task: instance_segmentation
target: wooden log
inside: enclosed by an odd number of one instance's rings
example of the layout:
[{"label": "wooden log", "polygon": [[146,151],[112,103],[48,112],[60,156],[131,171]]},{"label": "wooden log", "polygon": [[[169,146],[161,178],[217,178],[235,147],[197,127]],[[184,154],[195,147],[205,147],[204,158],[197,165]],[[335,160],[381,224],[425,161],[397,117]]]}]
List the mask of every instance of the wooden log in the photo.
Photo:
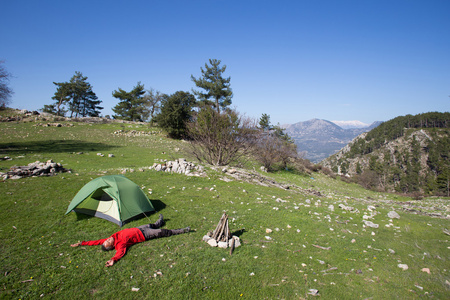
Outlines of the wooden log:
[{"label": "wooden log", "polygon": [[223,241],[227,242],[229,239],[229,228],[228,219],[227,217],[225,224],[226,222],[225,226],[225,230],[224,235],[222,238]]},{"label": "wooden log", "polygon": [[230,254],[231,256],[233,252],[235,247],[235,239],[233,238],[231,238],[230,243]]},{"label": "wooden log", "polygon": [[216,234],[221,224],[221,220],[220,218],[219,222],[216,227],[214,231],[213,232],[211,237],[212,237],[213,239]]},{"label": "wooden log", "polygon": [[216,241],[224,225],[223,223],[223,219],[225,215],[225,213],[224,213],[219,221],[219,222],[213,234],[212,239],[213,237]]},{"label": "wooden log", "polygon": [[224,213],[223,217],[225,218],[222,221],[222,225],[224,226],[222,226],[219,234],[217,238],[217,240],[220,240],[222,236],[225,229],[226,223],[227,218],[228,218],[226,214]]}]

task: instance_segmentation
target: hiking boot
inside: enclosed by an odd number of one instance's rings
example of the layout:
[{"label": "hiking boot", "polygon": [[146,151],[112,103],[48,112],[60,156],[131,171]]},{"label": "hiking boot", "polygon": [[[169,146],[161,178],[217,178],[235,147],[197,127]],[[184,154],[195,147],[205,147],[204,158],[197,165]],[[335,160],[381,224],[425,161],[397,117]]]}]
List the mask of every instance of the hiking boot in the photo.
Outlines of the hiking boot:
[{"label": "hiking boot", "polygon": [[160,213],[159,218],[153,225],[152,228],[156,229],[159,228],[164,225],[164,221],[162,213],[161,215]]}]

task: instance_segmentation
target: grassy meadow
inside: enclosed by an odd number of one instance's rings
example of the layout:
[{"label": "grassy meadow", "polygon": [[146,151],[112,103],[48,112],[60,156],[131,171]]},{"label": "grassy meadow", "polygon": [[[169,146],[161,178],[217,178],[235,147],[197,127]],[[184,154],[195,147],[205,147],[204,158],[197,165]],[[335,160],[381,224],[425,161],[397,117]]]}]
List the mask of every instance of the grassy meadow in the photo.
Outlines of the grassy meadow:
[{"label": "grassy meadow", "polygon": [[[448,299],[450,294],[450,242],[444,230],[449,228],[449,198],[431,198],[419,201],[397,195],[367,191],[358,186],[318,174],[300,175],[287,171],[264,175],[295,187],[287,190],[239,181],[224,181],[222,172],[206,167],[207,176],[199,177],[157,172],[146,168],[161,160],[171,160],[182,157],[195,163],[186,150],[186,142],[170,140],[160,133],[132,137],[114,134],[118,130],[159,131],[142,124],[90,124],[72,122],[73,126],[53,127],[36,126],[36,122],[22,123],[0,123],[0,157],[8,156],[12,159],[0,161],[0,172],[5,172],[12,166],[23,166],[32,162],[52,160],[73,171],[52,176],[0,181],[0,299],[79,299],[91,297],[109,299],[307,299],[319,296],[324,299],[416,299],[423,298]],[[126,224],[124,229],[156,221],[159,213],[163,213],[168,229],[190,226],[194,231],[186,234],[153,240],[132,246],[124,257],[112,267],[106,268],[105,264],[115,253],[101,251],[100,247],[69,247],[77,241],[105,238],[121,229],[115,224],[102,219],[71,213],[64,217],[68,205],[79,189],[92,179],[102,175],[121,174],[124,169],[129,169],[125,175],[145,190],[158,212],[149,216]],[[214,229],[224,211],[229,215],[231,231],[240,237],[242,244],[230,255],[228,249],[212,248],[201,240],[204,235]],[[400,219],[390,219],[386,214],[393,209],[400,214]],[[364,225],[364,218],[380,226],[375,228]],[[322,196],[306,193],[306,189],[319,191]],[[351,206],[352,210],[342,209],[339,205]],[[408,265],[405,270],[398,265]]]}]

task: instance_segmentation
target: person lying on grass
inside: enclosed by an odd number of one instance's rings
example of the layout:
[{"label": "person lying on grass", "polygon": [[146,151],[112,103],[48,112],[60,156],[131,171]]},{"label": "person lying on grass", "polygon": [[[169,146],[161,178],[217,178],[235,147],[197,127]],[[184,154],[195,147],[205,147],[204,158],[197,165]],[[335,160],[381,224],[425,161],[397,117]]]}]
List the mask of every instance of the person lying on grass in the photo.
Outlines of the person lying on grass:
[{"label": "person lying on grass", "polygon": [[108,238],[104,239],[89,241],[84,241],[73,244],[71,244],[71,247],[86,246],[102,245],[102,250],[107,251],[114,249],[116,249],[116,255],[106,262],[106,267],[110,267],[125,255],[127,248],[137,243],[143,242],[151,239],[170,236],[190,232],[190,227],[172,230],[164,229],[159,229],[164,223],[163,216],[161,213],[157,222],[153,224],[148,224],[133,228],[124,229],[115,233]]}]

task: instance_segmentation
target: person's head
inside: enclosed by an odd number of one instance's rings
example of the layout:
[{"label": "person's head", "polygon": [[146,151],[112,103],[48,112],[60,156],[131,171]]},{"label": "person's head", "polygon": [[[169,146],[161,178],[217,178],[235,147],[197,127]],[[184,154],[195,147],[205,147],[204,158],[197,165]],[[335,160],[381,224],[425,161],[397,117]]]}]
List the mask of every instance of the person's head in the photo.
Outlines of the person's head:
[{"label": "person's head", "polygon": [[110,238],[106,239],[102,245],[102,250],[104,251],[108,251],[113,249],[114,247],[114,238],[112,237],[108,237]]}]

